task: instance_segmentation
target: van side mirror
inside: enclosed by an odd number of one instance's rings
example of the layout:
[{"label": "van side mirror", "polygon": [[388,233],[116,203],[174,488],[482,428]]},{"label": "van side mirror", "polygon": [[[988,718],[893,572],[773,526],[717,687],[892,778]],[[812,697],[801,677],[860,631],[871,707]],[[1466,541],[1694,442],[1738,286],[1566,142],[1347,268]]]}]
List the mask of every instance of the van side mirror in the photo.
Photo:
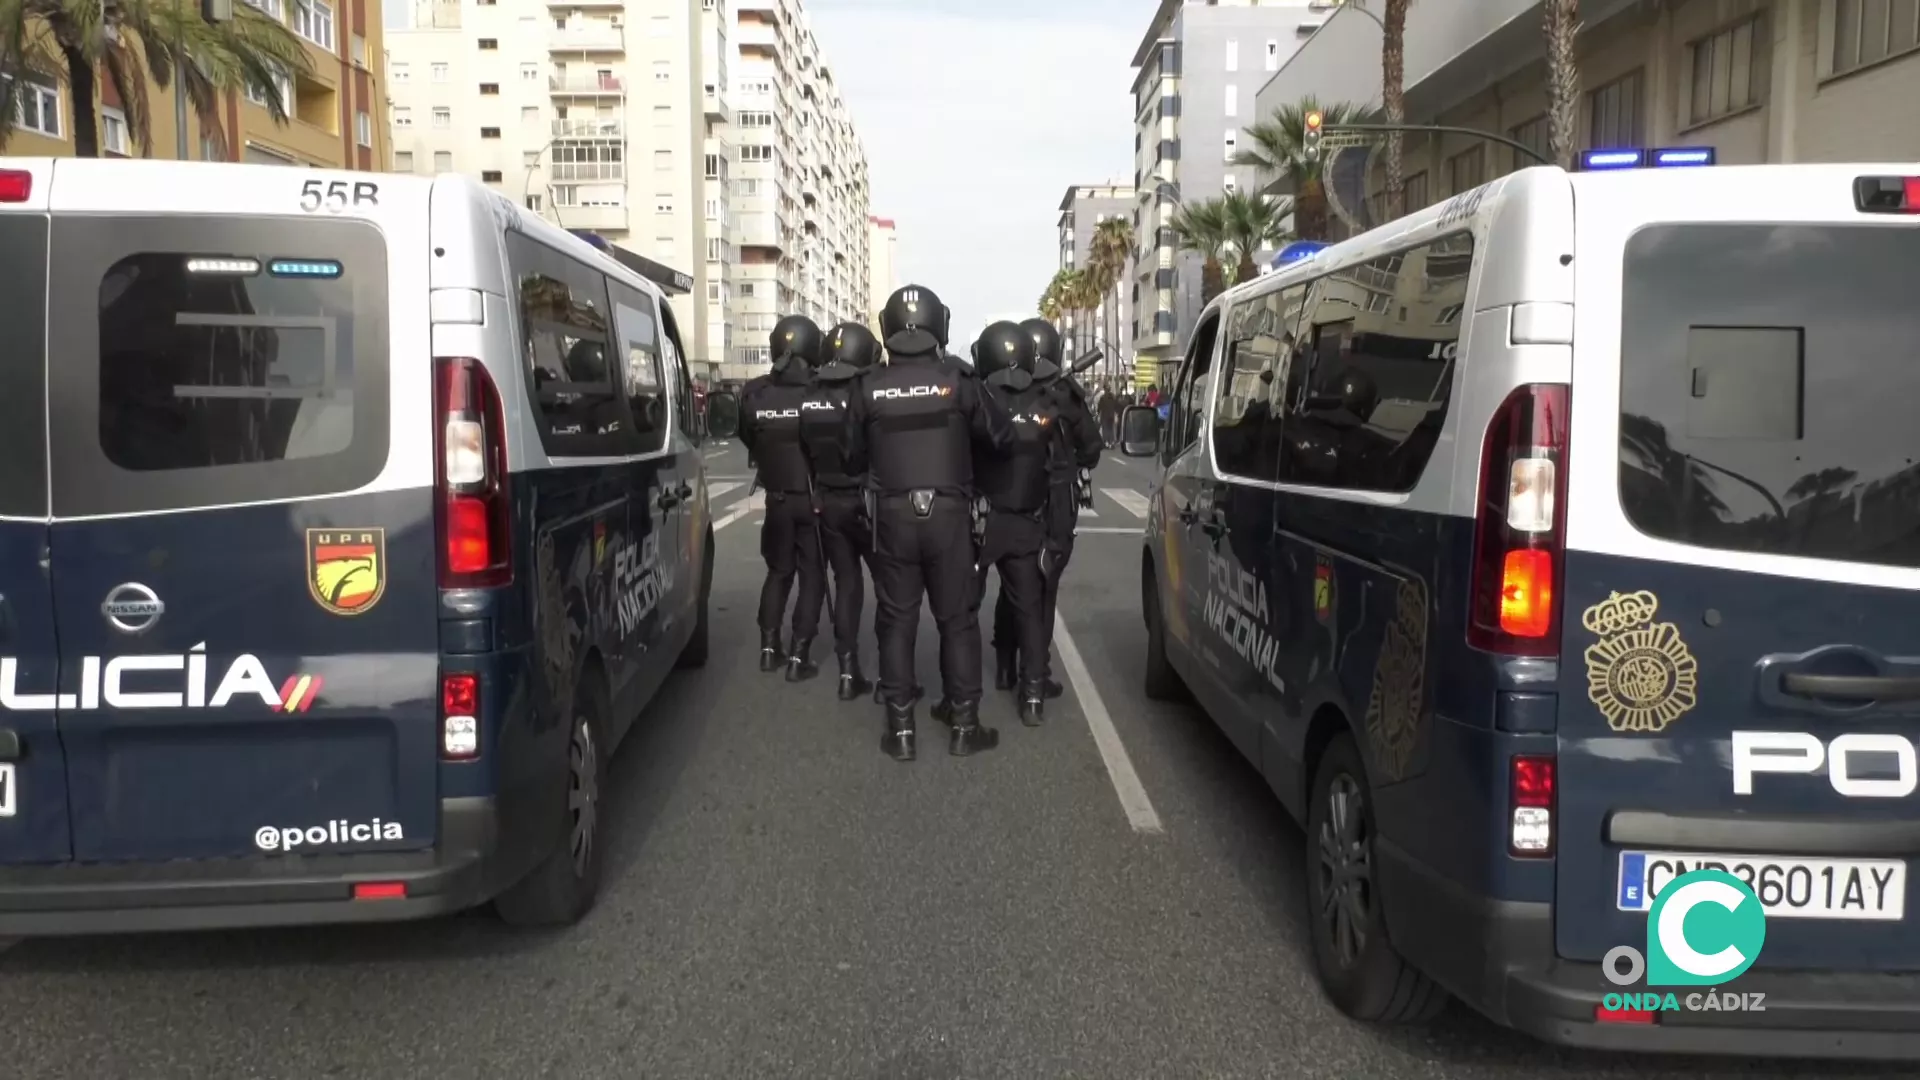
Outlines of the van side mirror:
[{"label": "van side mirror", "polygon": [[1122,455],[1129,457],[1150,457],[1157,453],[1162,424],[1157,411],[1154,407],[1134,405],[1124,410],[1121,417],[1119,445]]},{"label": "van side mirror", "polygon": [[725,439],[735,437],[738,432],[739,410],[737,397],[729,392],[720,391],[707,394],[706,402],[706,430],[708,435],[714,438]]}]

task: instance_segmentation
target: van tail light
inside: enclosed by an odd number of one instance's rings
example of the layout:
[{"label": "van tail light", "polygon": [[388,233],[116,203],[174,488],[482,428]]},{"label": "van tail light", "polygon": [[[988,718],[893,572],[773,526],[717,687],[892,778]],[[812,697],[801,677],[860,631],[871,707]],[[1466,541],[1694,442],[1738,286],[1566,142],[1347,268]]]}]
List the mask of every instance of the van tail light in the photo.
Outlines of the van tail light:
[{"label": "van tail light", "polygon": [[512,580],[509,498],[504,421],[500,395],[483,365],[469,358],[443,358],[436,360],[436,424],[438,443],[435,465],[440,587],[448,589],[476,588],[503,585]]},{"label": "van tail light", "polygon": [[0,170],[0,203],[24,203],[31,197],[33,176],[30,172],[15,170]]},{"label": "van tail light", "polygon": [[1920,176],[1865,176],[1856,178],[1854,185],[1856,208],[1865,213],[1901,214],[1920,214]]},{"label": "van tail light", "polygon": [[1551,856],[1555,848],[1553,821],[1557,786],[1556,759],[1551,755],[1516,755],[1510,759],[1510,853],[1519,857],[1538,858]]},{"label": "van tail light", "polygon": [[441,682],[442,757],[451,760],[466,760],[479,756],[478,726],[480,709],[479,676],[473,673],[444,673]]},{"label": "van tail light", "polygon": [[1563,570],[1566,503],[1569,391],[1565,385],[1538,384],[1519,387],[1496,410],[1483,442],[1467,642],[1477,649],[1513,656],[1553,656],[1559,652],[1557,593]]}]

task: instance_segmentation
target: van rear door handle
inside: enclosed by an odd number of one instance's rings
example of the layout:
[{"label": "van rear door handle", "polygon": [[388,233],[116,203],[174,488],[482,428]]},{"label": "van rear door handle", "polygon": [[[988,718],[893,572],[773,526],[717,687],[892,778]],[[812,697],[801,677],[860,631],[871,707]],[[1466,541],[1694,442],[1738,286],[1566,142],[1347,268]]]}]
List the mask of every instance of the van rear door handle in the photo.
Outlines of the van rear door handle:
[{"label": "van rear door handle", "polygon": [[1824,675],[1789,672],[1780,677],[1782,688],[1788,693],[1807,697],[1869,701],[1920,700],[1920,676],[1866,676]]},{"label": "van rear door handle", "polygon": [[676,491],[669,490],[661,492],[656,501],[657,507],[662,510],[669,510],[675,507],[682,497]]},{"label": "van rear door handle", "polygon": [[675,491],[679,499],[683,501],[691,499],[694,493],[692,488],[688,484],[682,483]]},{"label": "van rear door handle", "polygon": [[1197,522],[1198,516],[1191,506],[1184,506],[1176,512],[1178,519],[1185,525],[1191,526]]}]

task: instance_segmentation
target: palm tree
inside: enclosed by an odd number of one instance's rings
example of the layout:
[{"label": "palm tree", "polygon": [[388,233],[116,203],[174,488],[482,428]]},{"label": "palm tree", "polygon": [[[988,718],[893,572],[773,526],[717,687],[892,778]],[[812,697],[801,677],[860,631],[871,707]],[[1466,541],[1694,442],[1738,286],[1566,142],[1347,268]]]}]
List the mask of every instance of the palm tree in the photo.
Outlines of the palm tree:
[{"label": "palm tree", "polygon": [[1291,204],[1261,195],[1235,191],[1227,193],[1221,200],[1222,222],[1227,245],[1238,257],[1234,277],[1235,284],[1250,280],[1259,273],[1254,257],[1257,252],[1275,247],[1290,236],[1283,223],[1291,211]]},{"label": "palm tree", "polygon": [[1105,292],[1105,285],[1089,270],[1075,270],[1070,272],[1065,298],[1068,310],[1075,312],[1076,344],[1075,354],[1066,358],[1070,361],[1093,346],[1095,334],[1091,324]]},{"label": "palm tree", "polygon": [[1246,138],[1230,164],[1255,167],[1267,181],[1282,176],[1289,178],[1293,189],[1295,230],[1302,240],[1327,240],[1329,211],[1321,174],[1322,158],[1306,150],[1305,117],[1308,112],[1320,111],[1325,127],[1364,122],[1370,117],[1368,110],[1350,103],[1334,103],[1324,106],[1310,96],[1297,104],[1278,106],[1269,117],[1246,129]]},{"label": "palm tree", "polygon": [[1063,332],[1062,321],[1070,312],[1068,304],[1072,270],[1060,268],[1051,278],[1039,301],[1039,313]]},{"label": "palm tree", "polygon": [[[233,21],[213,23],[203,20],[197,3],[181,4],[161,0],[0,0],[0,71],[52,73],[64,67],[70,91],[76,156],[99,157],[97,93],[103,80],[113,86],[124,110],[129,135],[143,157],[153,152],[148,80],[164,92],[181,78],[189,104],[216,148],[224,149],[226,135],[218,114],[228,92],[247,89],[263,99],[275,125],[285,125],[291,118],[277,83],[313,68],[305,47],[285,24],[244,3],[236,4]],[[17,115],[17,94],[25,92],[22,79],[0,80],[0,147],[10,138]]]},{"label": "palm tree", "polygon": [[[1404,50],[1406,17],[1412,0],[1386,0],[1383,22],[1382,63],[1382,103],[1387,125],[1401,125],[1405,123],[1404,98]],[[1395,219],[1404,213],[1404,169],[1402,132],[1391,131],[1386,134],[1385,145],[1386,218]]]},{"label": "palm tree", "polygon": [[1123,358],[1119,355],[1121,336],[1120,314],[1123,289],[1136,238],[1131,222],[1123,217],[1112,217],[1097,225],[1090,247],[1090,265],[1102,267],[1109,280],[1107,310],[1109,355],[1105,365],[1109,375],[1117,374]]},{"label": "palm tree", "polygon": [[1213,198],[1180,206],[1168,224],[1183,249],[1201,255],[1203,259],[1202,288],[1202,305],[1209,303],[1224,290],[1223,258],[1229,244],[1226,226],[1224,199]]},{"label": "palm tree", "polygon": [[1547,0],[1543,6],[1548,72],[1548,109],[1549,143],[1554,160],[1562,169],[1572,169],[1575,161],[1575,135],[1581,82],[1576,62],[1575,41],[1580,28],[1577,22],[1578,0]]}]

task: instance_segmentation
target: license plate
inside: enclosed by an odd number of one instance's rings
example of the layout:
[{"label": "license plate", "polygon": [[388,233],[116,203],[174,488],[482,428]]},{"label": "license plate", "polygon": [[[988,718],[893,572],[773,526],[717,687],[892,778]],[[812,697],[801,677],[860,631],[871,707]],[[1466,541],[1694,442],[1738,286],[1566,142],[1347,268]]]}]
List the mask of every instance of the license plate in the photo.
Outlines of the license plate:
[{"label": "license plate", "polygon": [[1753,889],[1769,918],[1899,921],[1904,917],[1906,863],[1896,859],[1833,859],[1691,853],[1623,851],[1620,855],[1617,906],[1622,911],[1649,912],[1655,897],[1678,875],[1701,869],[1718,869],[1737,876]]},{"label": "license plate", "polygon": [[15,765],[11,763],[0,763],[0,818],[16,816],[16,794]]}]

